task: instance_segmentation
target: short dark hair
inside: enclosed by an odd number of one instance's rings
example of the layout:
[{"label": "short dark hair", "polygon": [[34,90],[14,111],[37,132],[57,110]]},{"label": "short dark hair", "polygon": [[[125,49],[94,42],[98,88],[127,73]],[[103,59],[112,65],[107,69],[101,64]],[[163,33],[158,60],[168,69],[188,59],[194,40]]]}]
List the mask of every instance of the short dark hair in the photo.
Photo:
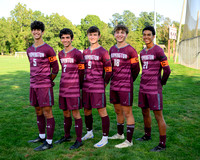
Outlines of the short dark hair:
[{"label": "short dark hair", "polygon": [[66,34],[70,35],[70,36],[72,40],[74,36],[72,30],[68,28],[64,28],[60,31],[59,36],[61,39],[62,35]]},{"label": "short dark hair", "polygon": [[114,31],[114,33],[119,30],[122,30],[126,32],[127,35],[129,32],[128,26],[127,28],[126,26],[122,24],[117,24],[119,25],[115,26]]},{"label": "short dark hair", "polygon": [[144,31],[147,30],[151,31],[154,37],[155,33],[155,30],[153,26],[146,26],[142,31],[142,35]]},{"label": "short dark hair", "polygon": [[31,31],[34,29],[41,29],[42,31],[42,33],[45,29],[45,24],[44,26],[43,22],[39,21],[35,21],[31,23]]},{"label": "short dark hair", "polygon": [[92,26],[87,30],[87,34],[90,33],[98,32],[98,35],[100,35],[100,31],[98,27],[94,26]]}]

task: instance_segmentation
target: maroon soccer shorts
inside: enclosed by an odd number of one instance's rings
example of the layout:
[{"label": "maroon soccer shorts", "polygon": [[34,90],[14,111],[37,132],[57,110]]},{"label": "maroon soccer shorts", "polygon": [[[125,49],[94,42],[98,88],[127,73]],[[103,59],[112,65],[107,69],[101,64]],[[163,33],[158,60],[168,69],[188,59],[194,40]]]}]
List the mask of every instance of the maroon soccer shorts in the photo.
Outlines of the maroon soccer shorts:
[{"label": "maroon soccer shorts", "polygon": [[82,91],[83,107],[87,109],[98,108],[102,108],[106,107],[106,98],[105,93],[90,93],[83,91]]},{"label": "maroon soccer shorts", "polygon": [[54,104],[53,88],[51,87],[49,88],[30,88],[30,104],[33,106],[38,107],[36,106],[42,107],[53,106]]},{"label": "maroon soccer shorts", "polygon": [[110,103],[115,104],[121,104],[123,106],[132,106],[133,102],[133,92],[116,91],[110,90]]},{"label": "maroon soccer shorts", "polygon": [[59,108],[63,110],[75,110],[83,108],[81,106],[80,100],[80,97],[63,97],[59,96]]},{"label": "maroon soccer shorts", "polygon": [[142,108],[150,108],[150,110],[162,110],[163,108],[163,99],[162,92],[158,92],[158,94],[147,94],[139,92],[139,95],[138,106]]}]

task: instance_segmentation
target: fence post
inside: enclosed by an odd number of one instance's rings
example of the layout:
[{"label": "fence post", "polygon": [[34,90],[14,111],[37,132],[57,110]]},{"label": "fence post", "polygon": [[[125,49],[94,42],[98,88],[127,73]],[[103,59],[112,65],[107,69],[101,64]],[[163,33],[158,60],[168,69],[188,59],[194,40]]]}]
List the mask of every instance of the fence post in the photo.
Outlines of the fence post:
[{"label": "fence post", "polygon": [[199,37],[197,37],[197,69],[199,69],[198,60],[199,55],[200,53],[198,51],[198,41]]}]

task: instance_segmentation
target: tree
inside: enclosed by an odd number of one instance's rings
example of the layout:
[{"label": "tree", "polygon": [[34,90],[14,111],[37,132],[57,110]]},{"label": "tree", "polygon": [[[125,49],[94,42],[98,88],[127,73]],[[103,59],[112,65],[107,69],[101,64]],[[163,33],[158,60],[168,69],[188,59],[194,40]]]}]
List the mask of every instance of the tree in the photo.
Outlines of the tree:
[{"label": "tree", "polygon": [[87,32],[88,28],[92,26],[96,26],[100,29],[101,33],[101,37],[99,42],[103,47],[107,49],[111,46],[112,42],[112,40],[114,40],[113,36],[111,34],[111,30],[110,30],[108,25],[102,21],[101,21],[99,17],[95,15],[88,15],[83,19],[81,19],[81,31],[83,34],[85,38],[84,37],[84,41],[83,46],[85,50],[88,46],[89,48],[89,43],[87,37]]},{"label": "tree", "polygon": [[0,35],[0,52],[3,56],[3,54],[8,54],[10,51],[10,41],[9,43],[10,37],[10,32],[11,28],[8,22],[5,18],[1,18],[0,21],[0,26],[1,30]]},{"label": "tree", "polygon": [[13,38],[11,43],[15,43],[17,44],[12,46],[12,51],[25,51],[27,49],[28,45],[28,40],[30,35],[29,31],[31,20],[32,10],[29,9],[29,10],[26,9],[26,5],[21,5],[23,4],[18,3],[15,8],[15,9],[11,11],[11,15],[12,33],[12,38]]}]

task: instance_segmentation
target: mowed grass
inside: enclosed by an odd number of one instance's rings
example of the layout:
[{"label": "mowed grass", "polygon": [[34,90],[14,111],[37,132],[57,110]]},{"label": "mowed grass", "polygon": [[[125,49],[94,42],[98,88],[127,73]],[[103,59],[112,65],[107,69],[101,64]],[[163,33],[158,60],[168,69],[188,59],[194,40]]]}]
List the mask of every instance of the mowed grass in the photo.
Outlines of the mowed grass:
[{"label": "mowed grass", "polygon": [[[102,160],[100,159],[111,160],[122,159],[147,160],[151,159],[158,160],[173,160],[178,159],[195,160],[200,159],[200,85],[200,70],[188,68],[170,61],[170,65],[172,72],[166,86],[165,85],[163,90],[164,102],[164,108],[163,112],[167,126],[167,150],[159,153],[148,152],[159,143],[159,134],[157,124],[152,113],[152,140],[148,142],[136,142],[135,139],[144,135],[143,122],[141,111],[141,109],[137,107],[140,76],[136,79],[134,90],[134,97],[133,112],[136,123],[133,138],[134,146],[124,149],[117,149],[113,146],[124,141],[120,140],[109,140],[109,143],[105,147],[96,149],[92,146],[101,139],[102,135],[101,124],[101,120],[96,110],[93,110],[94,123],[93,125],[95,137],[91,140],[87,140],[81,148],[76,150],[69,150],[69,148],[74,142],[76,137],[75,135],[74,122],[71,130],[71,134],[73,137],[72,141],[59,145],[55,145],[52,149],[40,152],[33,151],[34,148],[41,144],[30,144],[26,141],[38,137],[38,130],[36,122],[36,118],[34,108],[29,105],[29,63],[27,57],[21,58],[17,58],[10,56],[0,56],[0,159],[26,159],[35,160],[39,159],[58,160],[65,159]],[[54,135],[54,141],[64,135],[63,126],[63,114],[58,106],[59,84],[61,70],[55,80],[56,85],[54,88],[55,105],[53,107],[53,112],[56,124]],[[107,100],[107,109],[110,119],[110,136],[116,133],[116,118],[113,106],[109,102],[109,85],[106,90]],[[83,134],[86,134],[85,122],[83,124]],[[84,122],[83,109],[80,111]],[[125,135],[126,133],[126,126],[125,128]]]}]

